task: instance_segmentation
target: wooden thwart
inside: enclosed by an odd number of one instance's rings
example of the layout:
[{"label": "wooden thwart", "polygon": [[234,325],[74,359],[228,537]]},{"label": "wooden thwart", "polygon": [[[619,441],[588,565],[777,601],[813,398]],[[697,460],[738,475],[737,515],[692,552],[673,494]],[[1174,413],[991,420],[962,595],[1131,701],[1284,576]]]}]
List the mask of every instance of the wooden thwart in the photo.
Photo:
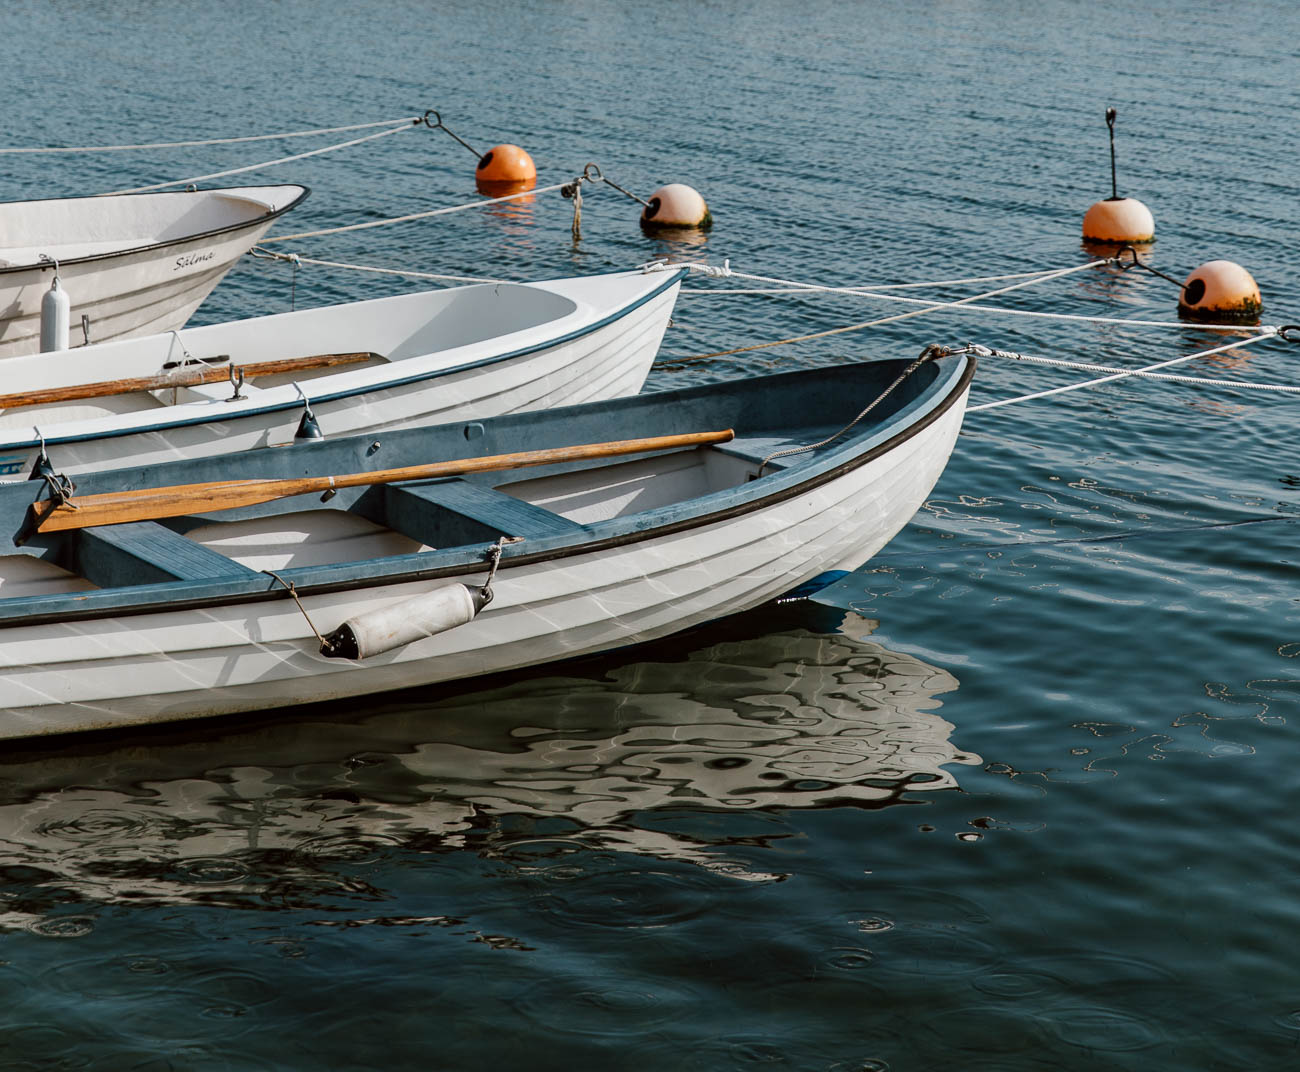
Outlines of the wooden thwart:
[{"label": "wooden thwart", "polygon": [[735,436],[731,429],[597,443],[431,463],[370,472],[316,477],[273,478],[201,483],[72,497],[61,502],[50,499],[37,501],[29,507],[28,529],[46,532],[163,518],[249,506],[295,495],[328,492],[346,488],[543,465],[726,442]]},{"label": "wooden thwart", "polygon": [[380,356],[370,352],[354,352],[316,355],[251,363],[235,366],[228,364],[186,367],[152,376],[103,381],[0,395],[0,410],[178,387],[187,387],[229,380],[232,368],[242,372],[245,378],[297,372],[358,363]]}]

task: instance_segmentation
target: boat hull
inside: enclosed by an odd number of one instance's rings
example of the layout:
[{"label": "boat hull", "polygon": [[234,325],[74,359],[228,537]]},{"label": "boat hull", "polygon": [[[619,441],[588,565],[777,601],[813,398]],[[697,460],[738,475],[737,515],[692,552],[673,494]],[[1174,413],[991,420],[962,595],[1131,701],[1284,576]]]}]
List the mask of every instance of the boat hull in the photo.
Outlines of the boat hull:
[{"label": "boat hull", "polygon": [[0,737],[93,730],[272,708],[488,675],[653,640],[764,603],[830,570],[855,569],[873,556],[911,519],[942,473],[960,428],[969,381],[954,389],[943,410],[890,449],[745,510],[615,540],[502,568],[493,585],[495,597],[476,620],[362,662],[324,658],[315,630],[327,631],[351,616],[391,605],[448,583],[483,584],[485,567],[477,565],[457,575],[302,595],[301,607],[282,592],[270,600],[36,625],[9,632],[0,645],[0,679],[5,695]]},{"label": "boat hull", "polygon": [[[33,262],[0,264],[0,359],[39,351],[41,303],[51,284],[54,266],[35,262],[42,252],[58,260],[59,283],[70,299],[71,345],[154,334],[181,327],[243,254],[258,242],[279,216],[296,205],[308,194],[304,187],[247,188],[162,195],[124,195],[102,198],[68,199],[68,205],[40,201],[32,204],[59,208],[65,226],[87,226],[72,202],[99,203],[108,214],[114,201],[131,203],[131,198],[187,198],[221,196],[232,204],[232,221],[209,228],[205,220],[201,233],[154,239],[141,235],[135,243],[128,238],[116,244],[125,248],[95,253],[97,246],[76,241],[34,240],[20,252],[0,249],[0,256]],[[95,231],[101,234],[110,224],[98,223]],[[131,219],[128,224],[139,228],[142,221]]]},{"label": "boat hull", "polygon": [[[26,480],[43,446],[53,465],[66,474],[228,454],[294,442],[307,395],[320,430],[330,438],[456,420],[467,420],[636,394],[644,384],[667,327],[680,285],[678,276],[627,272],[526,284],[457,288],[473,301],[477,317],[505,318],[513,302],[550,301],[556,315],[506,333],[372,367],[263,388],[245,384],[236,402],[231,385],[218,382],[202,389],[207,396],[180,405],[59,422],[42,406],[13,409],[0,424],[0,482]],[[453,323],[455,293],[434,291],[215,325],[170,335],[94,348],[93,364],[107,368],[119,367],[125,356],[154,370],[185,352],[204,357],[217,354],[276,358],[329,348],[367,350],[381,345],[358,322],[406,318],[415,324],[414,309],[440,300],[452,303],[435,311],[428,324],[444,337],[469,329]],[[91,361],[91,350],[67,356]],[[45,355],[21,360],[24,369]]]}]

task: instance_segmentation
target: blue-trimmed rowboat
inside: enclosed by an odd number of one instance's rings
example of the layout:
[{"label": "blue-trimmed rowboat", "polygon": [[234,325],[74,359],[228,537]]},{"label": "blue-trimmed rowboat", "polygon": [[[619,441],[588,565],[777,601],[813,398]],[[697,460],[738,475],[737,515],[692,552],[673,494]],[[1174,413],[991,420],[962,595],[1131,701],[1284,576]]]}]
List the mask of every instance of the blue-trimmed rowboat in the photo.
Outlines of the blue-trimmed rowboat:
[{"label": "blue-trimmed rowboat", "polygon": [[56,274],[69,304],[70,325],[75,343],[136,337],[180,328],[241,256],[260,240],[279,217],[303,202],[309,192],[306,186],[283,184],[195,190],[57,198],[0,203],[0,359],[36,352],[42,346],[42,304]]},{"label": "blue-trimmed rowboat", "polygon": [[[576,406],[117,471],[85,474],[71,490],[59,476],[0,487],[0,738],[80,731],[271,708],[489,674],[650,640],[737,612],[864,563],[910,520],[943,470],[959,432],[974,362],[958,354],[923,363],[899,382],[907,362],[889,360],[746,379]],[[819,443],[844,433],[808,452],[772,454]]]},{"label": "blue-trimmed rowboat", "polygon": [[0,391],[0,481],[26,479],[44,449],[52,466],[68,474],[287,444],[304,435],[343,435],[456,419],[469,419],[634,394],[641,389],[665,332],[683,274],[681,269],[650,272],[638,270],[520,284],[475,284],[285,313],[6,360]]}]

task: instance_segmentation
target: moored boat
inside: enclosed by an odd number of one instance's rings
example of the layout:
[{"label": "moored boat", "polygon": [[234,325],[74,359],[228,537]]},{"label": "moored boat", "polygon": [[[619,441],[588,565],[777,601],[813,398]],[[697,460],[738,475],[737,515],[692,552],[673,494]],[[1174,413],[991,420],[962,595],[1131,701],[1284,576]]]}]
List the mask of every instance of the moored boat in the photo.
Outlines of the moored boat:
[{"label": "moored boat", "polygon": [[642,387],[668,324],[683,271],[631,271],[520,284],[475,284],[284,313],[5,361],[0,397],[0,481],[26,479],[43,450],[52,466],[65,473],[241,451],[292,442],[299,433],[334,436],[455,419],[465,419],[634,394]]},{"label": "moored boat", "polygon": [[958,434],[974,365],[966,355],[917,363],[889,360],[747,379],[544,411],[112,472],[86,474],[73,489],[61,477],[0,487],[0,517],[12,544],[0,558],[0,737],[19,737],[250,711],[489,674],[653,639],[757,605],[827,575],[861,566],[908,522],[942,472]]},{"label": "moored boat", "polygon": [[0,359],[39,351],[42,303],[56,273],[70,304],[71,345],[158,333],[182,326],[237,260],[264,236],[276,219],[302,202],[310,193],[304,186],[288,184],[154,193],[125,194],[4,202],[0,206]]}]

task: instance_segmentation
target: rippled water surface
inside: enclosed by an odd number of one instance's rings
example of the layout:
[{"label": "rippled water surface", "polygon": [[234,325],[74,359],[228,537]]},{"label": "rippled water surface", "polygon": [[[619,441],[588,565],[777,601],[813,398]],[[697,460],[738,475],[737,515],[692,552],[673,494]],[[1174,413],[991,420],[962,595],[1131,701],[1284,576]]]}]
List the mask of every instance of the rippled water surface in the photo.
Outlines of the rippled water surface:
[{"label": "rippled water surface", "polygon": [[[495,680],[145,733],[6,749],[0,764],[0,1063],[7,1069],[872,1069],[1294,1069],[1300,1062],[1296,789],[1300,638],[1295,395],[1134,380],[969,415],[949,467],[918,518],[875,561],[811,601],[766,608],[652,646]],[[301,130],[417,115],[432,107],[471,146],[523,143],[538,162],[540,186],[571,180],[590,161],[635,195],[681,180],[706,195],[716,222],[709,235],[655,240],[637,228],[638,206],[610,187],[586,187],[580,241],[571,238],[572,206],[552,191],[530,201],[276,246],[315,261],[524,280],[626,267],[657,257],[706,260],[754,275],[841,286],[960,279],[1087,264],[1078,229],[1087,205],[1111,193],[1104,108],[1116,106],[1120,189],[1151,206],[1159,234],[1147,262],[1176,278],[1217,257],[1244,264],[1261,286],[1265,325],[1300,321],[1296,138],[1298,10],[1289,3],[830,3],[538,4],[26,2],[4,7],[6,146],[129,144]],[[1134,367],[1230,343],[1222,333],[948,310],[782,347],[700,357],[914,310],[864,296],[723,294],[761,286],[738,279],[690,281],[649,388],[973,342],[1028,354]],[[279,234],[403,215],[473,201],[473,156],[441,132],[415,127],[388,138],[221,181],[298,181],[313,189]],[[204,175],[330,144],[340,136],[98,155],[0,155],[5,199],[75,195]],[[197,323],[417,289],[428,280],[245,258],[198,313]],[[1175,321],[1176,286],[1152,273],[1092,268],[978,303],[1044,313]],[[1300,347],[1241,336],[1237,348],[1170,371],[1264,383],[1293,383]],[[980,364],[972,406],[1090,377],[993,358]],[[1005,284],[979,283],[900,293],[954,300]]]}]

